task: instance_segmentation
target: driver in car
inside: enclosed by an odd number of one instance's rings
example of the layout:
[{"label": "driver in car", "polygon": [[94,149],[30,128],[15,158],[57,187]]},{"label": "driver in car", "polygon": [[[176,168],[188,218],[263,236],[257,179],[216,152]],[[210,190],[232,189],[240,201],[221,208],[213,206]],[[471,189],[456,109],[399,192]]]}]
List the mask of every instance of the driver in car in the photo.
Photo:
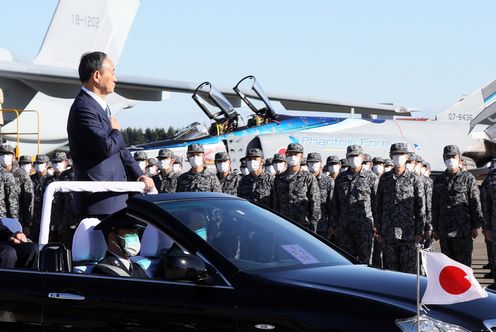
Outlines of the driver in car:
[{"label": "driver in car", "polygon": [[106,238],[108,249],[106,255],[93,269],[91,273],[113,276],[140,278],[147,278],[146,273],[140,265],[131,261],[130,257],[136,256],[140,252],[141,245],[138,233],[138,229],[145,227],[122,210],[106,218],[93,229],[102,231]]}]

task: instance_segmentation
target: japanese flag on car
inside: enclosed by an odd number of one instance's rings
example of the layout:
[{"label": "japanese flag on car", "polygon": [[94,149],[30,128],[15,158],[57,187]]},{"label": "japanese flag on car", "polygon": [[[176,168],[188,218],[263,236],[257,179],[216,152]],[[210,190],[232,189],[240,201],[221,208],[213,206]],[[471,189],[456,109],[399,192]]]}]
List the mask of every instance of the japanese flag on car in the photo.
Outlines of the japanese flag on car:
[{"label": "japanese flag on car", "polygon": [[480,298],[488,297],[487,292],[482,288],[474,276],[471,268],[451,259],[442,253],[436,252],[428,252],[422,251],[422,259],[424,268],[427,275],[427,287],[425,292],[421,301],[422,304],[450,304],[469,301]]}]

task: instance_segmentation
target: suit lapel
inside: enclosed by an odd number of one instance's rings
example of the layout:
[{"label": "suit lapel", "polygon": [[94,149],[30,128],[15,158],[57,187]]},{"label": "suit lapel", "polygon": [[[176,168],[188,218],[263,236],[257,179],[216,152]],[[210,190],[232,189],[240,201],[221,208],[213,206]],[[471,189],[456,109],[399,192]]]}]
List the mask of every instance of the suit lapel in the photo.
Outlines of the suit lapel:
[{"label": "suit lapel", "polygon": [[111,128],[111,124],[109,119],[106,113],[102,108],[100,104],[87,93],[82,90],[81,90],[79,95],[83,95],[87,102],[92,105],[95,112],[103,122],[106,122]]}]

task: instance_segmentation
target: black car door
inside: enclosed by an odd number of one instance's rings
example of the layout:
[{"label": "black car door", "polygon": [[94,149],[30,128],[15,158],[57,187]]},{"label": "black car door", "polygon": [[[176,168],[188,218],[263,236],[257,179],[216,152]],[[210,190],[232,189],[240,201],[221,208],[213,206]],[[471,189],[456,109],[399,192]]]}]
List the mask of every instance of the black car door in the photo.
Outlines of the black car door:
[{"label": "black car door", "polygon": [[197,285],[193,283],[152,280],[99,276],[88,274],[60,273],[48,273],[45,291],[47,299],[44,309],[44,331],[187,331],[236,331],[236,324],[234,298],[234,290],[228,285]]},{"label": "black car door", "polygon": [[43,286],[45,273],[37,271],[16,269],[0,269],[0,331],[41,331],[42,327],[42,316]]}]

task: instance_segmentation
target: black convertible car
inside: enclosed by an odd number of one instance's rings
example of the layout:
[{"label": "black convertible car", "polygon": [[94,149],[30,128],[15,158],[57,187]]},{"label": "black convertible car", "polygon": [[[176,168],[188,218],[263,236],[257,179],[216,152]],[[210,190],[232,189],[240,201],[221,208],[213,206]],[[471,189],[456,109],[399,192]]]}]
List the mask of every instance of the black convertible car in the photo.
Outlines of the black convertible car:
[{"label": "black convertible car", "polygon": [[[303,228],[265,209],[238,198],[218,193],[177,193],[131,197],[128,202],[127,214],[146,226],[142,234],[140,256],[132,258],[144,267],[150,279],[102,276],[91,273],[92,266],[105,255],[106,246],[102,234],[92,228],[99,222],[94,219],[83,220],[76,231],[71,255],[64,255],[57,244],[47,244],[42,251],[39,271],[17,270],[0,270],[0,331],[258,331],[262,330],[285,331],[416,331],[416,276],[377,269],[358,264],[344,252]],[[428,306],[430,310],[422,317],[420,331],[496,331],[496,294],[488,289],[489,297],[461,304]],[[426,279],[421,279],[421,294],[425,291]]]}]

